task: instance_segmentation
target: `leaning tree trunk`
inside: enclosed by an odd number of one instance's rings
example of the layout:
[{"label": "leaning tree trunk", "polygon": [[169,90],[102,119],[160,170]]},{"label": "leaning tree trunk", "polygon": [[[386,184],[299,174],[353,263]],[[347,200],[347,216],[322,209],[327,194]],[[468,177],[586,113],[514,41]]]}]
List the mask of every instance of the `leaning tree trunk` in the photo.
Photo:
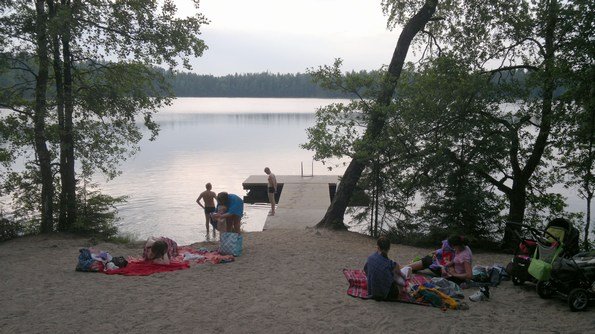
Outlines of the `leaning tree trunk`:
[{"label": "leaning tree trunk", "polygon": [[[424,5],[405,25],[400,35],[388,69],[387,79],[377,100],[380,105],[389,105],[401,74],[402,70],[408,50],[413,39],[425,26],[430,20],[435,12],[438,0],[427,0]],[[346,229],[343,219],[347,206],[361,175],[369,161],[369,152],[358,152],[352,160],[341,179],[335,195],[324,217],[316,226],[321,227],[335,229]],[[373,143],[380,135],[384,127],[386,120],[385,115],[378,111],[371,111],[371,118],[362,140],[365,147],[369,147],[369,143]]]},{"label": "leaning tree trunk", "polygon": [[36,12],[36,32],[37,54],[39,62],[39,70],[36,78],[35,97],[34,118],[33,116],[35,151],[38,157],[41,179],[41,233],[48,233],[53,231],[53,199],[54,195],[53,176],[51,168],[51,156],[46,143],[46,137],[45,133],[46,129],[47,103],[46,99],[49,73],[48,69],[49,63],[48,56],[47,33],[47,14],[46,14],[43,0],[39,0],[35,2]]}]

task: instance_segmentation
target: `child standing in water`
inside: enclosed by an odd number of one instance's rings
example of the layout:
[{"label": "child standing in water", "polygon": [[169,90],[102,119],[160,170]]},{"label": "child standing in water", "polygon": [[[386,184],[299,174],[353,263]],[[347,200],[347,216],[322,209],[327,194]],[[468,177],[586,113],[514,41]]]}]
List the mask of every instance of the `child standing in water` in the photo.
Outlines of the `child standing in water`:
[{"label": "child standing in water", "polygon": [[390,249],[390,242],[387,237],[381,236],[377,241],[377,251],[368,257],[367,261],[364,267],[367,279],[367,283],[368,295],[377,300],[397,300],[405,284],[405,277],[401,272],[400,264],[388,258],[388,252]]}]

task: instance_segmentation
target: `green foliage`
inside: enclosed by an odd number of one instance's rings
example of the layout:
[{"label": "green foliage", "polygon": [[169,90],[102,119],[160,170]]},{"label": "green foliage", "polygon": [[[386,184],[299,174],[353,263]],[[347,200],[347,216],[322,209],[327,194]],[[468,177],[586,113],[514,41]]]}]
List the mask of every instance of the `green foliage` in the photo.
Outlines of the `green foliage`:
[{"label": "green foliage", "polygon": [[4,217],[0,213],[0,242],[12,239],[23,235],[23,229],[21,225]]},{"label": "green foliage", "polygon": [[[0,162],[7,171],[1,174],[4,184],[0,195],[12,194],[15,220],[24,224],[26,230],[33,231],[38,228],[40,209],[55,208],[54,213],[58,217],[58,209],[67,210],[70,218],[72,209],[79,202],[81,214],[72,229],[80,233],[110,236],[115,234],[116,214],[111,208],[122,199],[92,193],[84,200],[76,199],[73,193],[67,192],[67,205],[52,203],[52,191],[41,191],[39,184],[60,186],[64,189],[74,189],[75,177],[68,176],[76,161],[80,162],[79,181],[99,171],[112,178],[118,174],[118,164],[136,152],[142,136],[141,124],[148,128],[153,140],[159,131],[152,115],[170,102],[173,96],[164,72],[153,66],[164,65],[171,69],[180,65],[189,70],[189,57],[200,57],[207,46],[200,37],[200,28],[209,21],[199,12],[179,14],[173,1],[134,0],[62,1],[51,0],[34,2],[15,0],[0,2],[0,107],[8,109],[0,114]],[[47,82],[36,80],[49,64],[51,74]],[[47,231],[52,229],[51,214],[43,216]],[[22,170],[10,171],[11,165],[17,161],[25,166]],[[39,149],[47,146],[42,166]],[[50,199],[42,206],[41,194]],[[44,172],[44,181],[40,175],[41,166]],[[68,180],[50,179],[63,176]],[[40,54],[40,50],[47,50],[47,55]],[[74,156],[67,155],[74,147]],[[199,1],[193,1],[197,11]]]},{"label": "green foliage", "polygon": [[126,197],[114,197],[103,194],[96,190],[89,191],[85,186],[79,193],[78,203],[79,211],[76,224],[73,227],[71,232],[78,234],[107,240],[116,237],[118,232],[117,223],[120,219],[118,218],[116,205],[126,202]]},{"label": "green foliage", "polygon": [[[572,101],[581,100],[570,94],[588,80],[572,73],[593,61],[592,52],[586,58],[580,50],[592,47],[583,21],[592,22],[593,16],[577,10],[589,5],[582,1],[575,8],[573,3],[552,1],[447,1],[439,2],[435,19],[426,26],[427,38],[415,39],[423,56],[418,64],[410,66],[402,77],[392,106],[382,110],[370,109],[388,119],[388,125],[374,143],[367,143],[368,154],[381,168],[381,214],[385,228],[402,237],[407,233],[435,235],[446,228],[473,235],[478,241],[493,238],[503,225],[501,214],[506,198],[510,207],[509,217],[522,218],[527,207],[526,221],[543,221],[549,217],[566,215],[562,198],[556,194],[549,194],[547,190],[563,178],[563,173],[556,166],[557,154],[550,139],[555,138],[569,128],[568,109],[577,110]],[[329,157],[329,151],[352,157],[358,151],[359,137],[348,137],[359,124],[348,124],[349,114],[338,107],[320,111],[317,124],[309,132],[309,143],[303,146],[320,152],[319,158]],[[391,0],[381,2],[390,27],[404,23],[428,1],[405,1]],[[319,71],[322,85],[342,89],[341,72],[336,65],[324,67]],[[367,169],[361,182],[376,189],[372,171]],[[361,110],[363,120],[370,110]],[[573,39],[574,46],[565,43]]]}]

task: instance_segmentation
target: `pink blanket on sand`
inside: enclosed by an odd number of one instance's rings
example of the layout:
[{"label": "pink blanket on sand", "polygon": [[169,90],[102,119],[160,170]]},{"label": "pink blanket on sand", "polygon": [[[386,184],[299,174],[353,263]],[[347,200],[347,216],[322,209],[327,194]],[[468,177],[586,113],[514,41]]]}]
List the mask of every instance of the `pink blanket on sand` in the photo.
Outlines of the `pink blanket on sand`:
[{"label": "pink blanket on sand", "polygon": [[[370,298],[367,293],[367,280],[365,272],[363,270],[349,269],[343,269],[344,274],[349,283],[349,287],[347,291],[348,295],[355,297],[366,299]],[[406,292],[410,286],[417,285],[421,285],[427,282],[432,282],[429,278],[423,275],[414,274],[406,281],[405,290]],[[405,292],[402,292],[398,301],[423,305],[427,305],[426,304],[418,302]]]}]

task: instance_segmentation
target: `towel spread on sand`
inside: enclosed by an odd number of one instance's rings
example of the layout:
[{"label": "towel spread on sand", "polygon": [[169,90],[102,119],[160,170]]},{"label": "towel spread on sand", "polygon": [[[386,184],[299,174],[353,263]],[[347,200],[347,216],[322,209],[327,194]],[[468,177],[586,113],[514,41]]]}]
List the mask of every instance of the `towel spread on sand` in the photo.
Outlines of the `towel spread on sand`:
[{"label": "towel spread on sand", "polygon": [[[189,246],[181,246],[177,248],[177,256],[174,257],[169,265],[157,264],[150,261],[144,261],[142,258],[128,257],[128,265],[125,267],[117,269],[104,271],[107,274],[114,275],[114,274],[130,276],[145,276],[161,272],[166,272],[186,269],[190,268],[190,262],[201,264],[208,262],[214,264],[225,263],[234,261],[233,255],[220,255],[217,251],[197,250]],[[201,256],[198,258],[194,258],[189,261],[184,259],[185,254],[194,254]]]},{"label": "towel spread on sand", "polygon": [[194,263],[201,264],[207,262],[214,264],[231,262],[235,259],[233,255],[223,255],[216,251],[210,251],[205,249],[201,249],[197,250],[189,246],[179,246],[178,249],[178,256],[174,259],[180,262],[184,260],[184,254],[192,254],[201,255],[200,258],[195,259]]},{"label": "towel spread on sand", "polygon": [[[343,269],[344,274],[349,283],[349,287],[347,291],[348,295],[355,297],[366,299],[370,298],[367,293],[367,280],[365,272],[363,270],[351,269]],[[422,285],[425,283],[431,282],[431,279],[423,275],[417,274],[412,274],[409,279],[406,280],[405,291],[407,291],[410,286],[418,285]],[[406,293],[401,293],[398,301],[423,305],[429,305],[427,304],[418,302]]]},{"label": "towel spread on sand", "polygon": [[122,268],[111,270],[105,271],[106,274],[112,275],[116,274],[128,276],[145,276],[161,272],[166,272],[187,269],[191,266],[187,263],[183,262],[181,263],[177,262],[173,262],[167,265],[163,264],[156,264],[151,261],[140,261],[129,261],[127,266]]}]

